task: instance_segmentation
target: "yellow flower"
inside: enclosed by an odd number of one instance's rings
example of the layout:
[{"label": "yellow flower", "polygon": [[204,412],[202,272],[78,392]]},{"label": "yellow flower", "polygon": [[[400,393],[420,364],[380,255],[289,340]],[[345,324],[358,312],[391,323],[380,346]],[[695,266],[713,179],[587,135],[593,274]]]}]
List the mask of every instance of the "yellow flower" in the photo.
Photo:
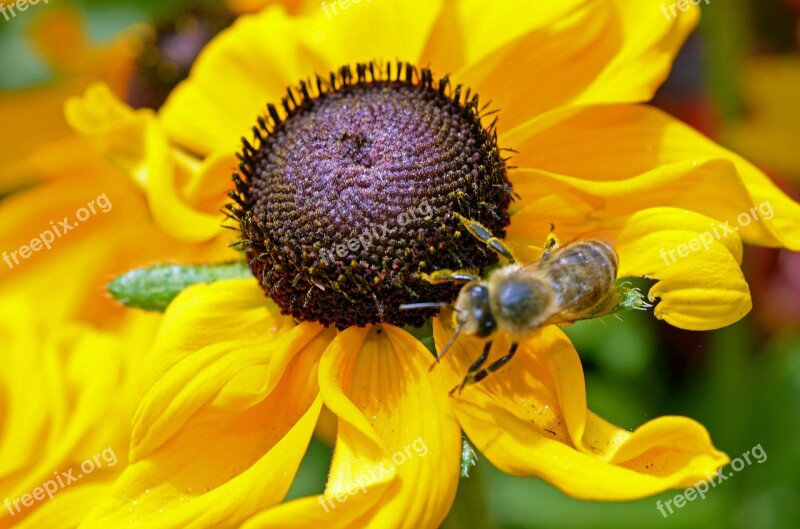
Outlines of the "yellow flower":
[{"label": "yellow flower", "polygon": [[[41,146],[67,137],[72,131],[64,119],[62,108],[65,99],[86,89],[91,83],[102,82],[108,85],[115,94],[129,101],[156,104],[165,100],[171,86],[182,79],[174,77],[173,70],[187,69],[194,57],[186,57],[186,45],[201,46],[219,29],[232,22],[234,15],[246,12],[254,12],[268,5],[279,4],[292,11],[304,9],[304,0],[236,0],[229,3],[230,13],[223,15],[225,7],[218,6],[213,15],[219,18],[211,27],[211,34],[202,33],[206,28],[196,29],[201,25],[187,23],[188,14],[181,10],[175,13],[182,26],[173,20],[163,21],[159,27],[140,24],[130,26],[109,41],[99,44],[91,43],[84,18],[71,3],[50,1],[46,9],[26,11],[25,16],[31,20],[27,36],[32,46],[48,67],[54,79],[40,86],[19,88],[0,92],[0,114],[3,118],[0,146],[0,166],[4,171],[4,177],[0,182],[0,192],[11,190],[30,181],[31,174],[25,162],[30,155],[35,156]],[[153,43],[159,30],[165,34],[171,31],[183,39],[181,65],[170,64],[170,57],[154,57]],[[161,74],[166,77],[163,86],[149,85],[136,75],[144,62],[154,69],[161,68]],[[201,21],[206,14],[200,10],[195,14]]]},{"label": "yellow flower", "polygon": [[[68,9],[55,9],[34,24],[33,38],[51,62],[60,79],[52,85],[0,96],[4,135],[0,155],[3,165],[14,164],[13,169],[3,172],[0,194],[15,190],[0,201],[0,216],[14,220],[0,226],[0,299],[0,341],[3,345],[4,368],[0,376],[0,500],[5,500],[0,511],[0,528],[74,528],[100,500],[126,465],[135,392],[133,384],[141,352],[150,346],[160,316],[127,313],[104,293],[106,283],[115,276],[139,265],[176,260],[184,262],[227,260],[236,257],[225,237],[218,236],[203,244],[181,241],[161,231],[152,221],[144,187],[92,150],[90,140],[69,134],[61,109],[67,96],[81,91],[89,81],[104,79],[122,93],[134,58],[126,52],[125,36],[102,48],[89,48],[78,16]],[[187,198],[193,207],[201,207],[208,189],[202,189]]]},{"label": "yellow flower", "polygon": [[[170,307],[143,370],[142,397],[134,419],[129,465],[112,494],[82,525],[85,529],[135,523],[145,527],[438,527],[456,495],[462,430],[496,467],[512,474],[541,477],[575,498],[629,500],[705,479],[727,462],[700,424],[683,417],[659,417],[628,433],[587,411],[581,363],[573,346],[558,327],[544,327],[523,341],[513,363],[451,399],[447,393],[481,351],[481,341],[463,336],[439,368],[429,372],[430,352],[406,330],[380,320],[382,313],[401,320],[390,301],[378,298],[361,304],[318,302],[362,291],[345,289],[358,273],[333,280],[289,261],[321,250],[301,238],[308,226],[274,223],[286,237],[267,241],[271,234],[243,213],[244,248],[264,243],[264,255],[250,254],[257,280],[228,281],[186,289]],[[386,82],[388,71],[433,91],[440,87],[454,102],[456,84],[464,84],[501,109],[496,130],[489,115],[479,116],[499,146],[516,151],[507,176],[520,199],[514,204],[506,239],[522,259],[533,259],[552,221],[565,241],[598,229],[612,234],[620,261],[619,275],[657,279],[649,295],[660,299],[655,315],[685,329],[711,329],[735,322],[750,310],[749,290],[740,269],[742,242],[800,250],[800,209],[750,164],[664,114],[644,105],[665,78],[677,49],[697,22],[697,8],[666,21],[657,2],[409,2],[386,0],[351,5],[330,17],[324,10],[297,19],[272,9],[241,19],[203,50],[187,82],[181,84],[158,113],[129,110],[100,86],[67,106],[71,123],[92,137],[148,189],[155,218],[165,229],[187,239],[214,238],[212,207],[199,210],[175,192],[181,182],[195,179],[194,189],[225,187],[218,179],[269,102],[284,103],[289,114],[312,99],[284,89],[319,72],[340,72],[318,82],[328,92],[360,85],[355,76]],[[298,180],[275,196],[321,196],[330,202],[310,202],[308,218],[320,220],[321,232],[337,201],[347,222],[380,210],[392,195],[377,187],[383,180],[344,180],[347,185],[313,188],[318,179]],[[282,503],[324,404],[339,419],[336,445],[325,494]],[[296,161],[297,173],[325,162],[277,143],[269,154],[245,145],[237,183],[241,208],[253,207],[255,169]],[[274,141],[315,141],[319,129],[309,125],[304,134],[277,127],[286,114],[271,108],[257,136],[279,130]],[[366,73],[376,56],[451,72],[447,83],[434,83],[426,70],[397,69]],[[308,307],[318,312],[298,323],[263,298],[270,274],[288,272],[269,292],[295,317]],[[369,139],[342,133],[341,147],[369,167]],[[426,143],[408,170],[428,171],[438,160],[423,158],[441,145]],[[447,322],[434,318],[434,337],[439,351],[452,333]],[[309,277],[325,279],[305,297],[290,294]],[[393,287],[389,279],[414,286],[385,270],[377,275],[376,291]],[[348,202],[350,194],[369,189],[377,196],[371,203]],[[345,319],[376,318],[367,325],[340,325]],[[497,235],[504,231],[503,204],[497,206]],[[509,344],[499,339],[494,354],[503,353]],[[317,321],[337,322],[339,333]]]},{"label": "yellow flower", "polygon": [[750,110],[746,119],[734,124],[726,131],[725,139],[760,165],[792,178],[796,181],[800,179],[800,167],[796,153],[800,150],[800,107],[793,96],[800,90],[800,60],[795,55],[786,57],[760,57],[749,60],[744,66],[743,78],[746,92],[745,97]]},{"label": "yellow flower", "polygon": [[0,412],[0,488],[1,493],[0,527],[70,529],[76,527],[86,515],[109,491],[114,481],[127,463],[127,449],[130,439],[130,420],[134,407],[134,366],[141,350],[151,343],[160,317],[154,315],[130,314],[115,334],[99,331],[79,321],[56,326],[36,315],[40,311],[27,296],[4,294],[0,315],[0,340],[3,344],[4,367],[0,374],[0,392],[3,402]]},{"label": "yellow flower", "polygon": [[0,204],[0,215],[15,222],[0,225],[0,296],[24,293],[40,307],[40,315],[51,325],[75,319],[109,328],[118,324],[125,312],[112,300],[103,294],[106,285],[113,277],[138,266],[177,260],[185,262],[220,261],[236,258],[236,253],[229,248],[230,240],[221,236],[201,245],[183,242],[162,232],[152,220],[144,190],[123,173],[93,152],[86,138],[74,137],[41,148],[37,156],[28,163],[30,173],[40,184],[7,196]]}]

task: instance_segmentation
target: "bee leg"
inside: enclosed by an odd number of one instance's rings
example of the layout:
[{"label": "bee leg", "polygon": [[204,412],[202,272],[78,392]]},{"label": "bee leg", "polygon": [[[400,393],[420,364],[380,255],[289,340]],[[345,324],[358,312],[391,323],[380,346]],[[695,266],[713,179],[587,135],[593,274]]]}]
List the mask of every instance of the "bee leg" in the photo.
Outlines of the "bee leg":
[{"label": "bee leg", "polygon": [[484,243],[497,253],[513,263],[518,263],[517,259],[503,241],[493,235],[489,229],[476,221],[462,216],[456,213],[457,217],[469,232],[478,239]]},{"label": "bee leg", "polygon": [[558,247],[559,241],[555,234],[555,225],[552,223],[550,223],[550,231],[548,235],[545,240],[542,254],[540,260],[543,264],[548,258],[550,253]]},{"label": "bee leg", "polygon": [[425,273],[419,274],[423,279],[433,284],[437,284],[451,282],[462,282],[477,281],[479,278],[473,270],[458,270],[454,271],[447,269],[440,269],[429,274]]},{"label": "bee leg", "polygon": [[[457,388],[460,390],[467,385],[479,382],[485,378],[491,373],[500,369],[513,358],[518,348],[519,343],[512,343],[508,353],[483,369],[474,371],[471,369],[467,376]],[[456,387],[451,392],[455,391]]]},{"label": "bee leg", "polygon": [[475,373],[480,371],[482,366],[485,362],[491,350],[492,345],[492,341],[488,341],[485,345],[481,356],[469,367],[467,374],[460,384],[451,389],[448,396],[452,396],[454,392],[458,391],[459,392],[467,385],[472,383],[473,377]]}]

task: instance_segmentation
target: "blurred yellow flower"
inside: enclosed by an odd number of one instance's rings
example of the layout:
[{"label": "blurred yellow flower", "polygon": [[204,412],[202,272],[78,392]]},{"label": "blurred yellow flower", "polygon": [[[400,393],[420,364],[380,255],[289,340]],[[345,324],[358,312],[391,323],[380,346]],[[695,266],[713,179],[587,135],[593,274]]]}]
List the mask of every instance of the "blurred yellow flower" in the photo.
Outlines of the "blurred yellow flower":
[{"label": "blurred yellow flower", "polygon": [[115,334],[95,330],[86,324],[75,322],[58,325],[35,314],[40,310],[23,295],[4,295],[0,315],[0,340],[3,344],[4,367],[0,374],[0,422],[3,426],[0,436],[0,527],[70,529],[76,527],[86,514],[108,493],[113,482],[127,463],[127,450],[130,439],[130,420],[136,401],[134,397],[135,366],[141,351],[150,345],[160,316],[130,313]]},{"label": "blurred yellow flower", "polygon": [[[160,105],[194,59],[197,51],[218,31],[231,23],[237,14],[257,11],[269,5],[280,4],[292,12],[308,8],[308,0],[232,0],[228,5],[230,11],[226,11],[224,4],[215,6],[207,1],[205,12],[200,1],[194,13],[183,9],[174,11],[170,20],[162,20],[158,26],[143,24],[132,25],[109,41],[98,44],[90,41],[85,19],[73,3],[52,0],[45,9],[35,12],[26,11],[26,16],[30,16],[28,35],[31,44],[50,70],[53,80],[40,86],[19,88],[0,92],[0,113],[3,117],[0,147],[0,167],[6,175],[0,181],[0,192],[11,190],[29,181],[30,174],[24,162],[43,145],[67,137],[71,131],[63,116],[63,103],[68,96],[80,93],[91,83],[104,82],[118,96],[139,106]],[[144,80],[139,71],[146,66],[164,77],[157,86],[151,79]],[[159,55],[158,48],[173,47]]]},{"label": "blurred yellow flower", "polygon": [[[2,169],[0,214],[6,221],[0,228],[0,299],[0,333],[5,365],[0,378],[0,497],[0,527],[74,528],[107,492],[126,464],[135,394],[133,383],[142,351],[149,349],[160,316],[126,312],[103,291],[113,277],[138,266],[169,261],[210,262],[236,258],[225,236],[200,244],[182,241],[164,233],[153,223],[144,187],[93,150],[90,140],[72,134],[62,117],[64,100],[97,80],[104,80],[117,93],[125,95],[141,44],[138,34],[125,33],[108,45],[89,45],[81,17],[63,3],[45,11],[32,23],[30,36],[53,70],[57,82],[45,86],[0,94],[4,141],[0,142],[0,165]],[[188,198],[192,206],[200,207],[206,188]]]},{"label": "blurred yellow flower", "polygon": [[800,181],[800,160],[797,155],[800,150],[800,105],[795,98],[800,89],[800,57],[792,56],[784,57],[759,57],[751,59],[744,65],[744,75],[745,99],[748,106],[746,119],[734,124],[725,132],[724,139],[738,150],[764,167]]},{"label": "blurred yellow flower", "polygon": [[[600,228],[615,235],[621,276],[643,276],[658,280],[648,294],[659,299],[656,316],[685,329],[713,329],[738,321],[750,308],[749,290],[740,269],[742,242],[800,250],[800,209],[752,165],[659,111],[643,105],[666,76],[675,53],[698,19],[695,7],[666,22],[656,0],[545,3],[456,1],[417,3],[384,0],[354,6],[331,17],[322,10],[296,18],[274,8],[239,21],[204,48],[187,81],[179,86],[159,112],[129,109],[101,85],[68,104],[68,119],[146,189],[158,225],[183,240],[202,241],[215,238],[228,174],[237,166],[234,156],[266,103],[293,97],[284,90],[315,72],[338,71],[340,83],[351,71],[338,68],[382,57],[430,66],[492,100],[501,111],[496,130],[498,145],[516,151],[507,176],[519,197],[505,238],[522,259],[531,259],[553,221],[565,240]],[[587,411],[582,369],[576,351],[559,328],[545,327],[523,342],[514,364],[451,399],[446,394],[481,348],[477,339],[461,338],[441,368],[429,373],[430,354],[420,341],[401,328],[385,323],[335,330],[282,315],[253,279],[188,288],[170,307],[143,370],[142,397],[133,424],[130,460],[112,495],[81,527],[102,528],[134,523],[146,527],[438,527],[449,509],[457,488],[462,429],[495,466],[511,474],[540,476],[572,496],[591,499],[631,499],[694,484],[727,463],[702,426],[688,418],[662,416],[628,433]],[[282,503],[324,403],[339,418],[335,452],[324,495]],[[452,331],[437,317],[433,326],[438,351]],[[269,119],[275,127],[284,116],[272,108]],[[188,197],[199,192],[208,199],[194,203]],[[294,255],[285,240],[281,255]],[[724,236],[708,234],[725,225]]]},{"label": "blurred yellow flower", "polygon": [[[43,147],[27,169],[42,183],[7,196],[0,204],[0,215],[15,222],[0,225],[0,293],[3,297],[24,292],[38,308],[40,315],[52,325],[75,319],[112,329],[123,317],[125,311],[104,293],[105,286],[113,277],[138,266],[177,260],[185,262],[218,261],[235,258],[237,254],[229,248],[230,240],[220,236],[202,245],[182,242],[162,232],[152,221],[145,193],[128,175],[111,165],[94,152],[86,138],[74,137]],[[57,285],[58,295],[51,294]]]}]

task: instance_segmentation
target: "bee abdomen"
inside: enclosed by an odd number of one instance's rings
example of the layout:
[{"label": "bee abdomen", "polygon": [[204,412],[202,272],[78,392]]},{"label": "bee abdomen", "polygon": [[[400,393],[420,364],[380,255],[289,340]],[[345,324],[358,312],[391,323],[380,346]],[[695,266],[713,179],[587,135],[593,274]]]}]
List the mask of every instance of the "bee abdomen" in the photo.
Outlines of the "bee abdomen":
[{"label": "bee abdomen", "polygon": [[578,243],[563,250],[557,257],[557,263],[551,263],[552,269],[550,273],[563,310],[579,313],[591,313],[592,308],[604,302],[616,280],[618,268],[618,258],[616,252],[608,243],[598,240],[592,240]]}]

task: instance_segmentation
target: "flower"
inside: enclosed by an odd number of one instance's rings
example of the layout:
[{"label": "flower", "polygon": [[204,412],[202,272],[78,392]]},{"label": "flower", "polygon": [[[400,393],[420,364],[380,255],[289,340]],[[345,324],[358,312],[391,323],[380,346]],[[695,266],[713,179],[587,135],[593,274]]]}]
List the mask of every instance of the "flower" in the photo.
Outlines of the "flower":
[{"label": "flower", "polygon": [[[151,343],[160,317],[152,314],[130,314],[114,333],[98,330],[87,324],[75,321],[54,325],[37,314],[40,310],[25,293],[3,294],[3,304],[0,310],[0,337],[4,346],[4,368],[0,374],[0,391],[4,404],[0,412],[0,421],[4,426],[0,436],[0,486],[4,503],[0,512],[0,527],[27,527],[74,528],[107,493],[127,462],[127,448],[130,438],[130,418],[135,407],[134,374],[140,350]],[[49,494],[44,496],[37,489],[46,488]]]},{"label": "flower", "polygon": [[[135,267],[178,259],[186,262],[209,261],[216,262],[233,259],[237,254],[228,247],[231,241],[223,235],[201,245],[182,241],[162,232],[152,220],[144,190],[126,174],[95,153],[86,138],[72,137],[43,147],[35,158],[28,162],[29,172],[41,183],[12,194],[0,202],[0,215],[16,221],[0,226],[0,240],[3,252],[0,267],[0,294],[4,297],[24,292],[38,308],[38,314],[52,326],[77,319],[109,330],[119,326],[126,312],[107,296],[101,294],[110,279]],[[94,213],[78,218],[91,202],[96,202]],[[49,245],[44,245],[42,239],[51,239]],[[51,295],[57,286],[59,295]]]},{"label": "flower", "polygon": [[[505,239],[523,260],[532,260],[552,221],[564,240],[601,228],[614,234],[621,276],[644,276],[657,280],[648,295],[660,299],[654,314],[683,329],[723,327],[741,318],[750,308],[749,291],[739,267],[743,242],[800,249],[800,209],[754,167],[666,115],[644,105],[667,74],[673,56],[698,19],[696,8],[666,22],[656,2],[623,2],[481,3],[472,1],[415,3],[381,0],[327,16],[324,12],[293,18],[274,8],[241,20],[205,47],[190,75],[158,113],[128,110],[99,87],[67,108],[73,124],[102,141],[113,133],[112,157],[135,152],[127,161],[153,196],[154,215],[164,227],[200,241],[214,236],[211,210],[195,211],[172,192],[181,179],[165,161],[182,154],[208,167],[237,167],[232,158],[267,103],[287,98],[284,114],[271,107],[256,129],[261,142],[244,146],[236,197],[244,213],[270,206],[258,197],[270,194],[254,185],[253,173],[296,153],[279,144],[271,157],[260,149],[282,121],[315,95],[294,100],[284,89],[317,72],[336,71],[322,92],[334,93],[376,58],[396,58],[450,73],[450,84],[469,86],[502,110],[495,129],[480,115],[486,130],[497,132],[497,145],[516,151],[507,176],[518,196]],[[118,526],[127,523],[164,527],[437,527],[447,513],[457,487],[462,429],[492,464],[511,474],[540,476],[576,498],[617,500],[637,498],[704,479],[727,462],[701,425],[684,417],[660,417],[628,433],[587,411],[581,360],[561,330],[546,326],[524,340],[512,364],[453,398],[446,396],[483,345],[476,339],[462,336],[441,366],[429,373],[430,354],[422,343],[401,327],[383,323],[346,326],[337,333],[299,311],[300,323],[281,314],[259,287],[270,279],[260,276],[255,280],[226,281],[187,289],[171,304],[143,371],[142,396],[133,424],[130,462],[110,498],[84,521],[83,528]],[[323,405],[339,418],[335,451],[324,495],[282,503]],[[689,241],[755,210],[761,216],[689,253]],[[341,135],[344,151],[360,160],[367,137]],[[434,335],[439,351],[452,332],[446,320],[434,318]],[[442,86],[420,70],[420,86],[435,90]],[[222,185],[206,170],[201,182],[216,190]],[[664,260],[661,252],[682,247],[680,259]],[[293,134],[293,147],[310,149],[303,134]],[[508,344],[498,339],[493,355],[504,353]],[[264,246],[276,256],[295,249]],[[317,216],[328,215],[323,203],[313,202]],[[200,213],[197,227],[183,220]],[[386,71],[370,77],[386,83]],[[320,290],[336,284],[327,276]]]},{"label": "flower", "polygon": [[231,23],[237,14],[257,11],[269,4],[280,4],[293,11],[304,8],[301,0],[232,0],[227,8],[200,1],[195,4],[191,13],[186,10],[174,11],[154,24],[133,24],[106,43],[91,43],[84,18],[74,6],[66,2],[50,3],[47,9],[33,13],[27,35],[31,45],[45,62],[51,78],[41,85],[18,87],[0,92],[0,111],[3,115],[4,141],[0,141],[0,166],[8,170],[0,185],[0,192],[11,190],[31,181],[26,159],[37,154],[42,145],[65,139],[72,131],[64,119],[62,109],[65,98],[83,91],[92,83],[103,82],[117,95],[136,106],[159,107],[174,85],[184,77],[200,48],[218,31]]}]

